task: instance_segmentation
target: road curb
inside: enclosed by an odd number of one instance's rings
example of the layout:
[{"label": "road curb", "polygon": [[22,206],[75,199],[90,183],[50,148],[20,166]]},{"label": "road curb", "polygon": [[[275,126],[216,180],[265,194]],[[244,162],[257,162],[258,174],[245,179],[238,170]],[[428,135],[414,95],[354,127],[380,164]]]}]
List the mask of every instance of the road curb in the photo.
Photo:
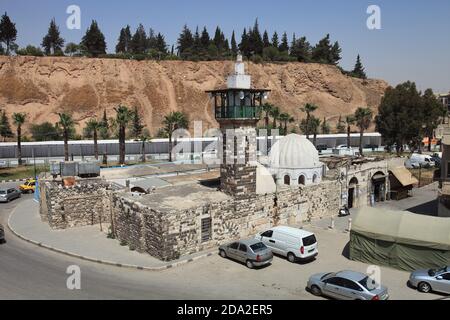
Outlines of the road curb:
[{"label": "road curb", "polygon": [[21,179],[11,180],[0,180],[0,183],[4,183],[17,182],[24,182],[28,180],[29,178],[25,179]]},{"label": "road curb", "polygon": [[48,250],[62,254],[72,257],[96,263],[101,264],[117,267],[121,267],[126,268],[147,271],[161,271],[173,268],[192,262],[196,261],[200,259],[212,256],[215,253],[210,252],[194,257],[157,267],[148,267],[130,264],[125,264],[117,262],[99,259],[81,255],[53,247],[40,242],[35,241],[26,237],[22,235],[12,228],[10,222],[11,218],[15,213],[17,205],[10,214],[8,218],[7,226],[10,231],[16,236],[21,239],[27,242]]}]

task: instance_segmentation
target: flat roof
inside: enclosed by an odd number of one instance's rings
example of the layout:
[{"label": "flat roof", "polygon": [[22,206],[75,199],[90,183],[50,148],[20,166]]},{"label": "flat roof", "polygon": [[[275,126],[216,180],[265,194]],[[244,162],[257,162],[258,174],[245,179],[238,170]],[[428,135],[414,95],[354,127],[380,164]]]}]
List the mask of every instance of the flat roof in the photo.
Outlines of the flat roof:
[{"label": "flat roof", "polygon": [[215,188],[206,187],[198,183],[194,183],[190,184],[187,184],[163,187],[155,190],[155,191],[149,194],[138,196],[134,196],[129,193],[122,193],[121,196],[140,203],[153,209],[161,212],[182,211],[191,209],[213,203],[221,202],[232,198],[224,193],[219,191]]}]

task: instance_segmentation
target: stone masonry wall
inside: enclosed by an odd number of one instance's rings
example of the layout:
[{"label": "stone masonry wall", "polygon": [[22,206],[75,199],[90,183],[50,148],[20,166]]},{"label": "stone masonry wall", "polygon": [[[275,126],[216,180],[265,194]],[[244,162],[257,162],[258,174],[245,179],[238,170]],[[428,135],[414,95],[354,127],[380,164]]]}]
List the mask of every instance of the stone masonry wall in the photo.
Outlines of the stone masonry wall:
[{"label": "stone masonry wall", "polygon": [[77,178],[75,186],[64,187],[61,180],[40,180],[39,183],[41,195],[40,202],[40,212],[41,220],[49,223],[50,227],[54,229],[63,229],[80,226],[94,225],[101,223],[110,223],[111,219],[110,204],[110,186],[104,179],[85,179]]},{"label": "stone masonry wall", "polygon": [[[159,212],[148,206],[142,205],[137,198],[133,199],[128,196],[117,194],[114,200],[115,227],[118,240],[123,244],[128,245],[131,249],[147,253],[162,260],[168,261],[176,259],[181,256],[217,246],[236,239],[247,238],[276,225],[301,225],[303,221],[331,216],[338,212],[340,197],[340,184],[335,181],[327,181],[319,184],[297,188],[286,188],[275,194],[249,196],[245,199],[235,198],[218,202],[213,202],[187,210],[173,210],[166,212]],[[202,242],[202,219],[212,218],[211,237],[204,237]]]}]

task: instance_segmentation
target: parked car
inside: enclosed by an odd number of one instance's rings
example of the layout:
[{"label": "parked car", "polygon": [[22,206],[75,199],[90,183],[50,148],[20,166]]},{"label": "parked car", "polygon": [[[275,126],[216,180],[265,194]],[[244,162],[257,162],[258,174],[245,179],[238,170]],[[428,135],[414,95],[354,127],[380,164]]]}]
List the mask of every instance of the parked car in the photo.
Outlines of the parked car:
[{"label": "parked car", "polygon": [[294,263],[298,260],[311,260],[318,255],[318,246],[315,234],[301,229],[284,226],[277,226],[256,235],[255,239],[262,241],[265,245],[271,249],[273,253],[281,255],[287,258],[290,262]]},{"label": "parked car", "polygon": [[328,148],[328,146],[326,145],[321,144],[323,145],[317,145],[316,147],[317,151],[322,152],[322,151],[326,151]]},{"label": "parked car", "polygon": [[349,149],[349,147],[345,144],[341,145],[336,146],[335,150],[336,149]]},{"label": "parked car", "polygon": [[406,167],[415,168],[423,167],[424,168],[434,167],[435,163],[432,159],[430,155],[421,154],[415,153],[413,153],[410,158],[406,161],[405,165]]},{"label": "parked car", "polygon": [[224,258],[229,258],[246,264],[247,267],[251,269],[255,267],[259,267],[267,265],[271,263],[273,259],[273,253],[265,244],[260,241],[253,239],[247,239],[249,240],[244,240],[233,242],[229,244],[220,246],[219,251],[220,256]]},{"label": "parked car", "polygon": [[0,244],[4,243],[6,242],[5,238],[5,234],[3,225],[0,224]]},{"label": "parked car", "polygon": [[431,269],[417,270],[411,273],[409,280],[409,284],[413,287],[418,289],[418,291],[426,293],[433,291],[438,292],[450,294],[450,266],[448,266],[438,269]]},{"label": "parked car", "polygon": [[20,191],[23,193],[34,193],[35,191],[36,180],[34,179],[27,179],[25,183],[19,186]]},{"label": "parked car", "polygon": [[441,165],[441,161],[442,153],[434,153],[431,157],[431,158],[434,162],[436,167],[439,167],[439,169]]},{"label": "parked car", "polygon": [[0,189],[0,202],[10,202],[10,201],[21,197],[21,194],[17,189],[13,188],[9,188],[7,189]]},{"label": "parked car", "polygon": [[311,276],[308,281],[307,286],[311,293],[317,296],[326,296],[341,300],[386,300],[389,298],[388,289],[380,284],[374,283],[372,279],[367,275],[363,273],[352,271],[342,271],[335,273],[319,273]]}]

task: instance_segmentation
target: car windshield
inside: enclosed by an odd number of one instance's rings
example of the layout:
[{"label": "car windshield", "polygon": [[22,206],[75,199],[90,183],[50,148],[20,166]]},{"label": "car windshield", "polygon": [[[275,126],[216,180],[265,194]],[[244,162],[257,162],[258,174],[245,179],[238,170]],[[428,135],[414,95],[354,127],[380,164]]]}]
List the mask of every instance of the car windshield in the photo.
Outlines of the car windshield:
[{"label": "car windshield", "polygon": [[327,273],[321,277],[321,281],[322,280],[329,276],[334,277],[335,275],[335,273]]},{"label": "car windshield", "polygon": [[6,191],[4,190],[0,190],[0,194],[6,194]]},{"label": "car windshield", "polygon": [[251,248],[253,252],[259,252],[268,248],[261,242],[254,244],[249,247]]},{"label": "car windshield", "polygon": [[372,291],[380,287],[381,286],[374,281],[374,280],[367,276],[368,277],[366,277],[360,281],[359,282],[363,287],[369,291]]},{"label": "car windshield", "polygon": [[436,269],[429,269],[428,273],[430,277],[431,276],[436,276],[434,275],[439,274],[443,272],[446,272],[448,268],[446,267],[442,267],[444,268]]}]

